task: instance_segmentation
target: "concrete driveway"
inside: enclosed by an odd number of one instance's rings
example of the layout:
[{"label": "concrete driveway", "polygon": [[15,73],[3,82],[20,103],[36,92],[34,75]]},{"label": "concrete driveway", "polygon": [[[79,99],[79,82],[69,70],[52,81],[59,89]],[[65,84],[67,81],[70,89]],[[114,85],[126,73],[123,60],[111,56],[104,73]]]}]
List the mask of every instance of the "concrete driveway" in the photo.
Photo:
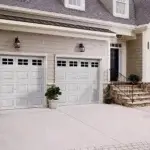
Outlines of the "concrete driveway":
[{"label": "concrete driveway", "polygon": [[0,150],[71,150],[88,147],[99,147],[103,145],[116,145],[140,142],[150,142],[150,107],[137,109],[127,108],[119,106],[113,105],[100,105],[89,105],[77,106],[61,107],[57,110],[41,109],[30,109],[22,110],[4,111],[0,111]]}]

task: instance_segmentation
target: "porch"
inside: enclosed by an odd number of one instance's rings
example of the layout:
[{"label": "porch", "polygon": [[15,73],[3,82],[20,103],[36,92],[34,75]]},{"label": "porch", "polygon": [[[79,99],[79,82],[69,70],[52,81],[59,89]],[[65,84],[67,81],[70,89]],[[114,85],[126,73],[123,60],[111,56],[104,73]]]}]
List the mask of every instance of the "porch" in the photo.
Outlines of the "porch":
[{"label": "porch", "polygon": [[[110,53],[110,69],[108,75],[110,75],[110,79],[111,83],[110,85],[111,89],[111,94],[114,101],[116,103],[127,106],[131,107],[140,106],[145,106],[150,105],[150,87],[149,64],[149,60],[147,56],[149,55],[149,50],[148,52],[149,46],[149,42],[145,41],[145,34],[138,34],[132,39],[127,38],[129,37],[123,37],[124,39],[124,48],[120,48],[120,45],[116,46],[115,44],[111,44]],[[129,82],[129,77],[130,75],[134,75],[138,77],[140,81],[136,84],[133,82]],[[121,41],[123,41],[122,38]],[[147,47],[144,46],[146,45]]]}]

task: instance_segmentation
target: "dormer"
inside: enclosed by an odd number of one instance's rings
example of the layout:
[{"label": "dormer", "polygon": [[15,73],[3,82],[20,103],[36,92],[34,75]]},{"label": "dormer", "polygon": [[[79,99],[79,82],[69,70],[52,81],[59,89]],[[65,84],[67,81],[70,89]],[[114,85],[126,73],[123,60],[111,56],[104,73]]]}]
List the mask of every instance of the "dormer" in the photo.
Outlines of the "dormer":
[{"label": "dormer", "polygon": [[67,8],[74,9],[82,11],[85,11],[85,0],[64,0],[64,6]]},{"label": "dormer", "polygon": [[100,0],[111,13],[116,17],[118,17],[128,19],[129,17],[129,0]]}]

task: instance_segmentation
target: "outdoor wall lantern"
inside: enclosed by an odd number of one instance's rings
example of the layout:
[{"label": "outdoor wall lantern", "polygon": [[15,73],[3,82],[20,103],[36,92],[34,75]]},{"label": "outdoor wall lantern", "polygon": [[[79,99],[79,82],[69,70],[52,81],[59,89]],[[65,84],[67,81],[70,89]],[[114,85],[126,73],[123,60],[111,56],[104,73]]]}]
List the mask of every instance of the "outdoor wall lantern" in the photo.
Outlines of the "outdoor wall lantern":
[{"label": "outdoor wall lantern", "polygon": [[80,52],[85,52],[85,48],[83,44],[81,43],[80,42],[79,47]]},{"label": "outdoor wall lantern", "polygon": [[119,39],[122,38],[122,35],[118,34],[115,36]]},{"label": "outdoor wall lantern", "polygon": [[16,48],[20,48],[21,43],[20,42],[19,38],[17,37],[16,36],[14,43],[14,47]]}]

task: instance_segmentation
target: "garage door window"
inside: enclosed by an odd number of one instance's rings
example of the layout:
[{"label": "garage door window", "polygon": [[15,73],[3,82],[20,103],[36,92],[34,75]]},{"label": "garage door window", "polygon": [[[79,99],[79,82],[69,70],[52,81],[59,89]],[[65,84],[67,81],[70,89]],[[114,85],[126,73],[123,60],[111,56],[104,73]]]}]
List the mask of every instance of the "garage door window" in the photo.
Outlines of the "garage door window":
[{"label": "garage door window", "polygon": [[3,58],[2,60],[2,64],[5,65],[13,65],[13,59],[7,58]]},{"label": "garage door window", "polygon": [[97,67],[95,68],[99,67],[99,66],[98,62],[92,62],[91,65],[91,67]]},{"label": "garage door window", "polygon": [[28,65],[28,59],[18,59],[18,65]]},{"label": "garage door window", "polygon": [[32,65],[37,66],[42,66],[42,60],[32,60]]},{"label": "garage door window", "polygon": [[69,64],[70,67],[77,67],[78,66],[78,62],[76,61],[70,61]]},{"label": "garage door window", "polygon": [[81,62],[81,67],[88,67],[88,62]]},{"label": "garage door window", "polygon": [[65,67],[66,65],[66,61],[57,61],[57,66],[61,67]]}]

